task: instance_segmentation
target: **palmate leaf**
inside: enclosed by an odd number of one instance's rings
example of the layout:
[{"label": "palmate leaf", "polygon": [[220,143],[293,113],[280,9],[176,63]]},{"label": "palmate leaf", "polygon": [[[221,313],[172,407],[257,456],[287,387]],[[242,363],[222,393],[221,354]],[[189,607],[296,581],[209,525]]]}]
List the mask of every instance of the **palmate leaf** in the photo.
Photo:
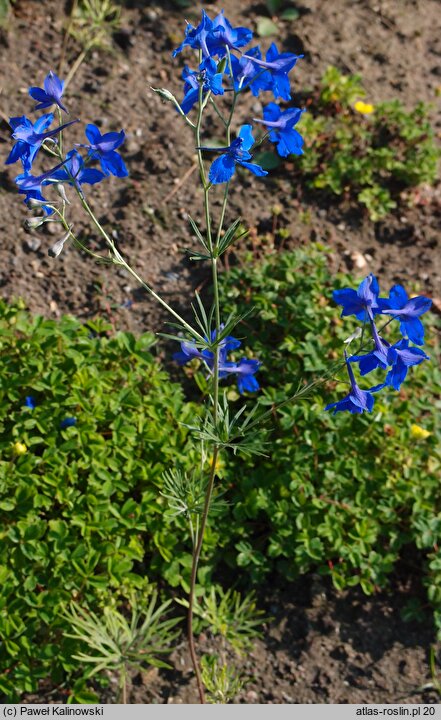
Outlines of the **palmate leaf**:
[{"label": "palmate leaf", "polygon": [[63,634],[68,637],[79,641],[88,647],[89,652],[79,652],[72,657],[93,666],[89,671],[90,676],[106,669],[119,671],[128,667],[139,667],[142,662],[159,667],[169,667],[156,656],[170,652],[170,645],[178,633],[173,627],[180,621],[180,617],[162,619],[170,604],[170,600],[157,606],[157,593],[153,593],[148,607],[142,610],[138,608],[136,600],[132,600],[133,607],[130,622],[116,607],[105,606],[101,617],[72,603],[70,610],[63,613],[71,629]]},{"label": "palmate leaf", "polygon": [[[231,420],[227,395],[225,391],[222,403],[218,404],[217,420],[215,423],[213,413],[209,409],[203,418],[198,418],[195,425],[184,424],[198,439],[221,448],[230,448],[235,455],[239,452],[246,455],[266,456],[262,449],[268,444],[265,440],[262,427],[257,433],[253,420],[259,406],[258,402],[241,422],[240,421],[247,408],[246,404],[239,409]],[[263,413],[267,421],[271,413]]]}]

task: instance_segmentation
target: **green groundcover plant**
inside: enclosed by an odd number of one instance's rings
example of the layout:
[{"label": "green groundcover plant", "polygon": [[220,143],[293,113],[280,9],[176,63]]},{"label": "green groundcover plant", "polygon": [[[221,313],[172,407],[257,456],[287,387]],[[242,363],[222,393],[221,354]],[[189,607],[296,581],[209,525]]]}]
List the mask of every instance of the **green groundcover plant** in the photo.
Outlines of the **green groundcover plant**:
[{"label": "green groundcover plant", "polygon": [[[166,640],[172,641],[174,621],[160,618],[163,611],[145,601],[144,614],[131,602],[131,620],[122,615],[123,609],[105,610],[112,593],[145,589],[152,573],[186,591],[188,645],[201,704],[206,701],[206,691],[224,702],[238,682],[230,675],[224,651],[214,662],[199,662],[194,634],[195,619],[238,612],[244,619],[236,638],[255,627],[246,614],[253,603],[229,594],[200,597],[221,557],[249,570],[250,578],[261,579],[273,561],[289,577],[325,557],[337,584],[361,581],[367,590],[381,582],[402,544],[402,535],[382,543],[383,516],[371,522],[362,497],[343,523],[327,507],[347,506],[347,484],[365,476],[356,457],[333,458],[329,432],[340,425],[324,412],[370,415],[370,422],[354,419],[355,455],[360,455],[359,436],[373,436],[383,407],[419,365],[431,359],[424,349],[426,331],[420,318],[431,308],[431,300],[423,295],[409,297],[403,286],[393,284],[388,296],[381,295],[379,282],[371,272],[354,290],[352,283],[330,292],[343,317],[356,317],[356,330],[348,323],[339,337],[340,353],[316,347],[315,366],[292,365],[298,327],[312,319],[315,337],[330,319],[324,301],[317,306],[313,286],[283,302],[284,312],[291,308],[291,329],[283,339],[284,315],[271,319],[259,328],[252,352],[241,335],[254,310],[239,300],[228,312],[220,286],[219,267],[223,254],[243,235],[240,217],[225,228],[231,182],[258,180],[268,195],[268,172],[252,159],[256,149],[268,140],[282,157],[303,155],[304,140],[296,128],[304,110],[291,105],[291,72],[302,57],[271,44],[264,54],[253,42],[252,30],[232,26],[222,11],[212,20],[203,10],[199,25],[187,24],[184,37],[172,56],[191,55],[194,69],[184,63],[182,100],[165,88],[153,89],[164,107],[164,123],[174,119],[184,124],[197,157],[204,221],[189,220],[199,248],[189,253],[192,261],[206,264],[212,278],[212,296],[204,299],[196,292],[185,318],[125,260],[123,244],[98,218],[88,189],[114,175],[123,184],[129,172],[122,154],[125,130],[103,132],[93,122],[85,125],[85,143],[68,143],[68,129],[79,121],[65,96],[66,83],[50,70],[41,85],[28,87],[37,120],[21,115],[10,118],[13,143],[5,164],[22,166],[14,182],[33,214],[25,221],[30,232],[52,222],[60,234],[47,253],[56,260],[69,244],[101,263],[124,269],[166,310],[171,321],[167,338],[178,344],[172,359],[181,367],[201,366],[197,384],[204,392],[204,403],[188,406],[176,386],[170,385],[149,353],[152,336],[107,338],[91,327],[92,337],[73,320],[65,320],[59,330],[39,319],[25,332],[26,319],[16,312],[8,319],[9,352],[4,394],[11,404],[4,421],[8,427],[9,457],[5,462],[4,582],[8,590],[9,615],[4,617],[3,637],[7,679],[22,673],[23,684],[35,681],[36,656],[30,641],[43,647],[42,655],[65,671],[75,658],[87,658],[90,674],[98,668],[116,671],[125,700],[130,664],[136,666],[144,652],[157,665]],[[296,447],[310,446],[316,451],[314,476],[301,465],[307,457],[290,456],[285,438],[267,441],[269,420],[297,436]],[[236,110],[245,92],[268,99],[261,116],[239,126]],[[102,243],[73,229],[70,197],[75,197]],[[316,391],[344,370],[340,399],[315,406]],[[231,480],[231,499],[221,481],[222,463],[232,463],[230,456],[242,458],[243,481]],[[59,648],[69,641],[82,638],[89,649],[69,655]],[[377,506],[394,515],[396,505],[378,488]],[[69,618],[73,628],[58,639],[54,634],[59,620]],[[308,259],[298,254],[296,270],[307,274]],[[343,464],[327,478],[323,471],[339,460]],[[327,479],[338,484],[329,504]],[[273,467],[281,468],[272,485],[267,484]],[[53,642],[42,643],[45,623]],[[273,298],[271,283],[262,290],[265,298]],[[266,379],[266,390],[259,398],[260,378]],[[26,373],[16,365],[27,355]],[[207,621],[214,627],[228,627],[229,623]],[[366,503],[375,493],[370,486],[366,491]],[[325,456],[320,436],[326,429]],[[271,449],[271,466],[262,458]],[[281,386],[271,390],[276,375]],[[237,391],[227,384],[233,377]],[[288,358],[277,358],[286,348]]]},{"label": "green groundcover plant", "polygon": [[[297,129],[305,136],[306,150],[295,165],[295,175],[313,191],[320,191],[330,198],[341,198],[358,203],[365,208],[372,221],[378,221],[401,205],[405,204],[403,193],[424,184],[434,185],[438,177],[440,150],[435,131],[430,122],[431,106],[420,102],[410,111],[397,99],[374,104],[364,102],[365,93],[360,75],[345,75],[331,65],[323,75],[320,90],[308,98],[308,110],[302,116]],[[275,153],[265,152],[257,157],[266,169],[277,167],[281,162]]]}]

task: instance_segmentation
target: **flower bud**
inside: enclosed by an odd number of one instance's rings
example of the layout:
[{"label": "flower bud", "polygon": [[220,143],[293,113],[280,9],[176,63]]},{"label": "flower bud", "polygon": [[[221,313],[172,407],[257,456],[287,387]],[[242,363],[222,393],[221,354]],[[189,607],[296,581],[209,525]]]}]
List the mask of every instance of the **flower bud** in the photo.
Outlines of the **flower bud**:
[{"label": "flower bud", "polygon": [[27,202],[27,206],[31,209],[39,208],[43,206],[49,206],[50,208],[50,203],[49,203],[45,200],[39,200],[34,198],[30,198]]},{"label": "flower bud", "polygon": [[55,186],[56,191],[65,203],[70,205],[70,202],[66,194],[64,185],[61,183],[57,183]]},{"label": "flower bud", "polygon": [[28,218],[24,221],[24,225],[25,229],[29,231],[37,229],[42,226],[45,222],[46,217],[42,216],[40,217],[34,217]]},{"label": "flower bud", "polygon": [[59,256],[63,250],[65,243],[71,235],[71,232],[73,225],[71,225],[68,230],[63,237],[56,242],[49,248],[48,253],[49,256],[55,258]]}]

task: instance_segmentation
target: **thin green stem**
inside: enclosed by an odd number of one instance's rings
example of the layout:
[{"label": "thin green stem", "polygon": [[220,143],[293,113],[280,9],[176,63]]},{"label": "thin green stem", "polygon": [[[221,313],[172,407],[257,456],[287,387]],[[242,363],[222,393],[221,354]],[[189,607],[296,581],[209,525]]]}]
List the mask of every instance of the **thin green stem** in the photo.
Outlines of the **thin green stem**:
[{"label": "thin green stem", "polygon": [[[62,160],[63,156],[63,131],[60,131],[58,138],[58,145],[60,157]],[[61,110],[57,105],[57,115],[60,127],[62,124],[62,119]]]},{"label": "thin green stem", "polygon": [[126,269],[148,293],[154,297],[190,334],[200,342],[205,343],[205,339],[193,328],[165,301],[146,283],[126,261],[116,247],[112,239],[102,226],[90,207],[81,191],[77,187],[76,189],[83,207],[105,240],[111,250],[113,261]]},{"label": "thin green stem", "polygon": [[215,446],[213,452],[209,480],[205,497],[204,507],[199,530],[197,543],[193,553],[190,583],[189,604],[187,621],[188,639],[190,653],[196,677],[199,695],[201,704],[205,704],[205,694],[200,670],[195,648],[193,629],[193,621],[195,598],[195,590],[198,565],[202,547],[208,516],[213,491],[219,448]]},{"label": "thin green stem", "polygon": [[210,97],[210,102],[214,109],[216,113],[226,128],[227,126],[227,121],[219,109],[213,97]]}]

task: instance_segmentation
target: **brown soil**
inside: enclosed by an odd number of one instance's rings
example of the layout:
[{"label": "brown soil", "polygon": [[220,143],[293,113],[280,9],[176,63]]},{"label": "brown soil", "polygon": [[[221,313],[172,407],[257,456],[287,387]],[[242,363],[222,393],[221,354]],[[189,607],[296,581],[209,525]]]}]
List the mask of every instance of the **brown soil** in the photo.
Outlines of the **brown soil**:
[{"label": "brown soil", "polygon": [[[171,54],[183,32],[184,17],[199,14],[199,4],[184,14],[168,2],[125,2],[122,31],[116,34],[113,54],[95,51],[74,76],[68,92],[72,115],[101,125],[102,130],[126,129],[127,139],[123,154],[131,173],[128,180],[109,179],[91,193],[93,207],[138,272],[171,303],[186,309],[193,290],[209,282],[204,270],[193,268],[181,249],[194,246],[185,217],[188,211],[197,220],[201,218],[201,193],[190,170],[195,158],[188,132],[172,109],[150,91],[150,87],[166,86],[180,96],[182,59],[172,61]],[[437,702],[437,693],[420,689],[429,682],[428,651],[433,635],[429,617],[420,627],[402,623],[399,609],[416,589],[397,577],[390,593],[367,598],[354,591],[339,594],[312,577],[297,586],[275,590],[272,600],[262,598],[271,619],[264,636],[243,663],[243,674],[253,679],[239,698],[241,702],[286,703],[297,702]],[[435,110],[441,82],[441,39],[438,0],[360,0],[357,4],[349,0],[299,0],[300,17],[295,23],[281,22],[277,43],[287,50],[306,54],[292,76],[298,88],[315,87],[327,65],[333,64],[344,71],[362,73],[369,101],[399,98],[410,108],[420,99],[434,104],[433,121],[439,132],[441,121]],[[440,189],[423,188],[415,196],[416,205],[373,225],[357,208],[332,204],[302,194],[292,181],[289,163],[283,171],[258,183],[246,175],[235,181],[227,221],[241,214],[245,226],[250,227],[256,256],[273,250],[273,206],[279,205],[278,226],[289,230],[286,248],[318,239],[333,248],[333,268],[353,268],[358,276],[373,270],[385,282],[417,283],[435,297],[440,295]],[[31,310],[57,317],[66,311],[86,319],[104,313],[118,329],[161,331],[165,316],[122,270],[96,265],[72,248],[53,261],[46,251],[57,237],[49,233],[28,235],[22,225],[28,213],[14,187],[15,166],[0,172],[0,224],[3,240],[0,249],[0,287],[3,298],[22,296]],[[59,69],[67,7],[57,0],[17,0],[11,21],[0,37],[2,118],[29,113],[32,105],[26,91],[30,84],[40,85],[48,69]],[[175,653],[175,672],[135,678],[131,702],[191,702],[196,698],[184,648]],[[266,13],[264,3],[224,0],[222,6],[233,23],[255,26],[255,17]],[[71,211],[76,230],[98,247],[98,240],[75,205]],[[260,101],[254,99],[242,109],[244,119],[261,111]],[[9,151],[9,126],[2,121],[3,158]],[[72,64],[80,48],[70,41],[65,66]],[[82,129],[75,125],[69,137],[81,143]],[[217,5],[203,4],[210,14]],[[200,638],[202,648],[210,639]]]}]

